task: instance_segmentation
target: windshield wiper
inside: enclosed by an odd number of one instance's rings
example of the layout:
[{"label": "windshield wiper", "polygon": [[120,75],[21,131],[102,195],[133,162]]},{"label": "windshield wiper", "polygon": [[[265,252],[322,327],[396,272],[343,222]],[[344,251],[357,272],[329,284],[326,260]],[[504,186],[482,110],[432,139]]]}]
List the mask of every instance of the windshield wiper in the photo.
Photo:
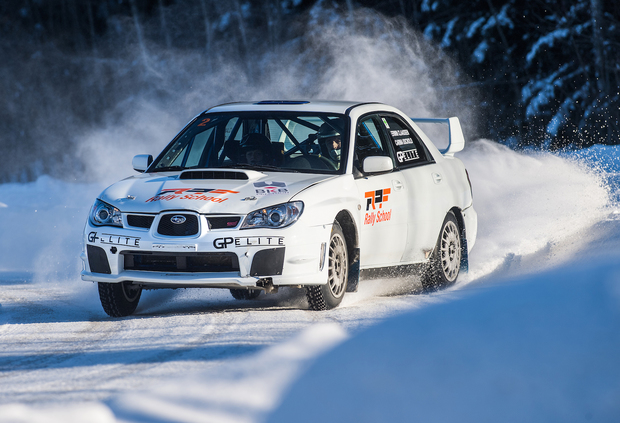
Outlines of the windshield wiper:
[{"label": "windshield wiper", "polygon": [[261,170],[274,171],[283,172],[300,173],[296,170],[269,165],[253,165],[242,163],[227,165],[226,168],[244,169],[253,170]]},{"label": "windshield wiper", "polygon": [[162,167],[153,169],[152,172],[156,172],[171,171],[185,170],[186,168],[182,166],[170,166],[168,167]]}]

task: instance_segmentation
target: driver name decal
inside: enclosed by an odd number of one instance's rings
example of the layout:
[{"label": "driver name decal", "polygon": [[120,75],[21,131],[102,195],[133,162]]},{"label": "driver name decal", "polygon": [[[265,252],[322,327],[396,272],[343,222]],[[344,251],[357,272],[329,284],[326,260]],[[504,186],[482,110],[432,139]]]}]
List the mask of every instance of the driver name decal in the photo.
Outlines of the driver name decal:
[{"label": "driver name decal", "polygon": [[401,129],[403,130],[394,130],[390,131],[390,133],[393,139],[396,146],[400,146],[412,144],[414,143],[411,137],[410,136],[409,131],[405,129]]},{"label": "driver name decal", "polygon": [[180,189],[164,189],[154,196],[145,201],[146,203],[158,201],[168,201],[176,199],[187,200],[210,201],[210,202],[221,203],[227,200],[227,197],[216,197],[212,194],[220,195],[229,194],[237,194],[238,191],[227,190],[223,189],[203,188],[182,188]]},{"label": "driver name decal", "polygon": [[366,211],[364,219],[364,225],[369,225],[374,226],[374,224],[391,220],[392,209],[386,211],[387,207],[383,209],[383,205],[388,202],[389,197],[388,197],[391,192],[391,188],[386,188],[377,190],[365,192],[366,206]]}]

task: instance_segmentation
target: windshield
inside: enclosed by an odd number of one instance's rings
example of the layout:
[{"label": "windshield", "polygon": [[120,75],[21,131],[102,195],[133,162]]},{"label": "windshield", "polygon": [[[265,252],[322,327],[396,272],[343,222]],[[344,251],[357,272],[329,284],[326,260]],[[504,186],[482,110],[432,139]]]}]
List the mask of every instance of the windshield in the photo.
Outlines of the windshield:
[{"label": "windshield", "polygon": [[200,116],[172,141],[149,168],[149,172],[167,171],[202,168],[237,168],[289,172],[322,173],[343,173],[347,139],[345,135],[347,121],[343,115],[319,114],[307,114],[291,112],[234,113],[204,114]]}]

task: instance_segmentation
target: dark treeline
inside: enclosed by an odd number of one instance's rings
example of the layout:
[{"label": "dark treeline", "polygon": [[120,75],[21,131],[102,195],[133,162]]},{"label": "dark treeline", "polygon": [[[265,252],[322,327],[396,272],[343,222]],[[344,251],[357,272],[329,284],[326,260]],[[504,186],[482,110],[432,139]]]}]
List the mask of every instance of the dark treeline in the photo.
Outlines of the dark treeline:
[{"label": "dark treeline", "polygon": [[[476,96],[478,119],[468,138],[488,137],[516,148],[533,147],[546,149],[579,148],[596,143],[619,144],[620,72],[620,2],[597,0],[472,0],[467,2],[452,0],[390,0],[378,1],[356,0],[325,1],[317,0],[109,0],[1,0],[0,5],[0,139],[0,181],[31,180],[44,173],[71,176],[77,175],[74,151],[81,132],[119,120],[136,98],[157,99],[186,116],[196,108],[178,95],[182,85],[192,85],[190,62],[207,72],[231,66],[250,83],[261,75],[260,59],[266,53],[283,57],[299,46],[295,44],[317,19],[317,9],[334,11],[323,16],[345,21],[362,7],[411,26],[458,64],[462,77],[453,79],[459,83],[441,88],[461,96]],[[295,61],[292,53],[287,60]]]},{"label": "dark treeline", "polygon": [[486,135],[514,146],[535,146],[554,150],[568,146],[583,147],[595,143],[616,144],[620,142],[619,122],[620,96],[620,2],[609,0],[473,0],[466,2],[444,0],[423,2],[419,14],[410,14],[419,24],[421,30],[453,55],[484,93],[485,107]]}]

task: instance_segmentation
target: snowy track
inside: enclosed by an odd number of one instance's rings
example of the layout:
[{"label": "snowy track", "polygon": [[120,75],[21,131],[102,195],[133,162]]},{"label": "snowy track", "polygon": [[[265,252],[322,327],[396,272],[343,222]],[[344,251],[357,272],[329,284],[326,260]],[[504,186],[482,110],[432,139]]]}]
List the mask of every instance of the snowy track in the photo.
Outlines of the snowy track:
[{"label": "snowy track", "polygon": [[[100,307],[95,284],[79,281],[77,263],[83,218],[101,186],[73,185],[43,178],[32,184],[0,184],[0,201],[8,207],[1,207],[0,282],[0,421],[72,421],[57,404],[87,403],[86,410],[101,421],[226,421],[258,421],[267,415],[302,370],[323,351],[382,320],[432,303],[452,301],[483,284],[496,283],[507,277],[546,270],[573,261],[587,261],[603,255],[620,254],[618,209],[610,202],[598,176],[569,161],[548,155],[538,157],[524,156],[487,142],[479,142],[462,157],[469,169],[480,219],[480,238],[470,258],[471,272],[452,289],[432,295],[411,294],[411,286],[397,280],[362,281],[359,293],[347,294],[340,308],[326,312],[308,312],[303,290],[289,288],[254,301],[235,301],[226,290],[179,290],[145,291],[135,316],[122,319],[108,318]],[[51,227],[50,215],[60,216]]]},{"label": "snowy track", "polygon": [[350,295],[342,308],[325,313],[307,311],[303,291],[292,289],[273,296],[262,296],[257,301],[235,301],[223,290],[146,291],[137,314],[127,319],[111,319],[104,315],[96,302],[96,286],[88,284],[76,297],[74,285],[67,288],[15,283],[4,285],[0,279],[2,312],[6,319],[0,329],[3,345],[0,351],[0,398],[2,403],[15,402],[35,403],[62,400],[79,401],[104,400],[117,391],[130,388],[139,389],[157,384],[157,380],[186,375],[218,365],[222,362],[254,354],[265,346],[284,341],[308,326],[318,323],[336,323],[351,332],[374,323],[381,318],[419,306],[430,299],[414,295],[391,297],[363,298],[364,294],[375,282],[371,282],[358,294]]}]

